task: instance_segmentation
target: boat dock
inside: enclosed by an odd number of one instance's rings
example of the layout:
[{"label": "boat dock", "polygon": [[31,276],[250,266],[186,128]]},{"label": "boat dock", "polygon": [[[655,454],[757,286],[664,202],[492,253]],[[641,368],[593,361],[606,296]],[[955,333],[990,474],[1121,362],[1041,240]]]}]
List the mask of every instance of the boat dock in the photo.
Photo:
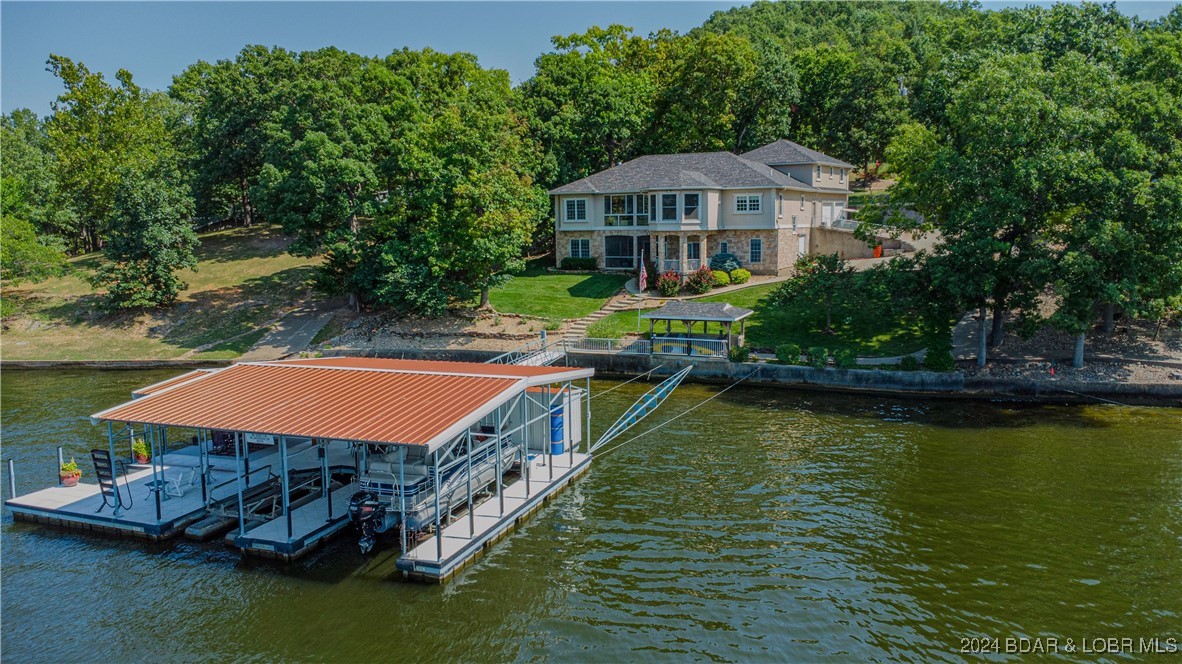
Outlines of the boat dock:
[{"label": "boat dock", "polygon": [[[549,500],[589,469],[591,457],[583,453],[550,455],[540,456],[531,460],[528,487],[525,477],[503,487],[503,497],[493,496],[473,509],[470,514],[459,515],[450,525],[443,528],[442,537],[432,535],[407,552],[395,563],[410,579],[443,583],[477,559],[488,548],[508,534]],[[551,459],[551,465],[546,465],[546,459]]]},{"label": "boat dock", "polygon": [[[301,557],[341,531],[358,532],[362,554],[381,541],[402,540],[397,567],[408,578],[443,583],[588,469],[590,369],[555,365],[544,347],[503,363],[485,364],[368,358],[302,358],[298,360],[240,363],[224,369],[193,372],[136,390],[130,401],[90,416],[93,423],[106,425],[107,443],[81,465],[86,483],[48,488],[5,500],[17,520],[157,540],[184,534],[199,541],[219,537],[243,553],[289,561]],[[587,381],[586,388],[574,387],[574,380]]]}]

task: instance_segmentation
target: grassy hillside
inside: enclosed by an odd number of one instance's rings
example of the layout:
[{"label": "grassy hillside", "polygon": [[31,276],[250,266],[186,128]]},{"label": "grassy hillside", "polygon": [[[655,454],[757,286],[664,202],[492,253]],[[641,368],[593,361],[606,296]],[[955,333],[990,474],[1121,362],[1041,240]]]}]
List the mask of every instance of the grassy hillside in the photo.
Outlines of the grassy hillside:
[{"label": "grassy hillside", "polygon": [[[197,269],[180,274],[189,286],[170,310],[140,314],[104,313],[99,297],[85,280],[104,260],[99,253],[72,258],[70,274],[35,284],[3,289],[3,333],[0,337],[0,353],[5,360],[156,359],[189,356],[200,359],[233,358],[248,348],[265,333],[264,325],[298,302],[314,297],[308,281],[319,258],[300,258],[285,253],[289,241],[277,228],[267,226],[220,231],[201,235]],[[201,352],[191,352],[209,346]]]}]

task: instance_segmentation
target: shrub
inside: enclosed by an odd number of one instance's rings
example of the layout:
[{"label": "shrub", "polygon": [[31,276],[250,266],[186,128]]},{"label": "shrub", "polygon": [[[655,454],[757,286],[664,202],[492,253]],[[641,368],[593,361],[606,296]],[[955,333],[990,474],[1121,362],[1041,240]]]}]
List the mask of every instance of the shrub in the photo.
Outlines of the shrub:
[{"label": "shrub", "polygon": [[844,369],[853,368],[857,365],[855,352],[848,349],[842,349],[834,353],[835,362],[838,367]]},{"label": "shrub", "polygon": [[738,268],[737,269],[731,270],[729,274],[731,282],[735,284],[744,284],[751,278],[751,274],[747,269]]},{"label": "shrub", "polygon": [[928,346],[923,365],[927,370],[942,372],[952,371],[955,367],[955,360],[951,351],[952,347],[950,332],[943,334],[936,335],[928,339]]},{"label": "shrub", "polygon": [[715,287],[725,286],[730,284],[730,277],[728,272],[719,270],[712,271],[715,283]]},{"label": "shrub", "polygon": [[681,282],[679,274],[673,271],[668,271],[659,275],[656,280],[656,289],[663,297],[671,297],[675,296],[679,293],[681,286]]},{"label": "shrub", "polygon": [[739,362],[737,363],[747,362],[750,356],[751,351],[749,346],[744,345],[742,346],[732,346],[729,351],[729,360],[732,362]]},{"label": "shrub", "polygon": [[567,257],[562,259],[561,264],[561,269],[566,270],[593,270],[597,269],[596,258],[587,258]]},{"label": "shrub", "polygon": [[822,369],[826,367],[828,363],[828,350],[822,347],[810,347],[808,350],[809,364],[815,368]]},{"label": "shrub", "polygon": [[775,354],[778,360],[784,364],[794,365],[800,363],[801,347],[796,344],[789,343],[775,347]]},{"label": "shrub", "polygon": [[904,356],[898,365],[903,371],[914,371],[919,369],[920,364],[917,358],[911,355]]},{"label": "shrub", "polygon": [[561,328],[562,324],[562,320],[558,319],[551,318],[546,320],[544,324],[543,329],[547,331],[555,331]]},{"label": "shrub", "polygon": [[710,258],[709,267],[713,270],[729,272],[740,268],[741,264],[738,257],[734,254],[730,253],[720,253]]},{"label": "shrub", "polygon": [[715,284],[713,273],[708,267],[704,266],[693,272],[686,278],[685,285],[686,290],[694,294],[702,294],[707,292],[713,288]]}]

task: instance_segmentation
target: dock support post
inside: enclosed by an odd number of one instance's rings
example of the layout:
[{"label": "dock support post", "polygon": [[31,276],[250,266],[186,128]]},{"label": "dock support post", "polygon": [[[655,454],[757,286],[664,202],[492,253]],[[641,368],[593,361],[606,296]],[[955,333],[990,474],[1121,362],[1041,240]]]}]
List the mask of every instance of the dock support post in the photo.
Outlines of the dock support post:
[{"label": "dock support post", "polygon": [[[58,467],[59,471],[64,464],[63,447],[61,446],[57,446],[57,459]],[[59,481],[59,485],[62,484],[61,474],[58,472]]]},{"label": "dock support post", "polygon": [[496,481],[496,493],[499,504],[499,516],[504,517],[504,497],[502,489],[503,471],[502,463],[503,431],[503,420],[500,406],[496,412],[496,421],[495,425],[496,431],[496,459],[495,463]]},{"label": "dock support post", "polygon": [[586,433],[584,443],[584,449],[589,453],[590,447],[592,443],[591,438],[591,380],[588,376],[586,379],[586,391],[585,395],[586,407],[586,420],[585,425]]},{"label": "dock support post", "polygon": [[525,495],[527,499],[530,494],[530,471],[529,448],[530,431],[532,422],[529,419],[529,411],[528,406],[529,398],[527,390],[523,395],[521,402],[522,439],[521,444],[522,453],[521,460],[522,473],[525,483]]},{"label": "dock support post", "polygon": [[246,528],[243,493],[244,469],[241,457],[242,438],[240,433],[234,431],[235,449],[235,466],[236,484],[238,503],[239,527],[239,536],[244,537],[246,533]]},{"label": "dock support post", "polygon": [[290,511],[290,490],[288,472],[288,467],[287,444],[286,436],[280,436],[281,472],[282,507],[287,529],[287,542],[291,541],[293,528],[292,519]]},{"label": "dock support post", "polygon": [[467,448],[466,463],[467,477],[466,496],[468,507],[468,517],[470,533],[469,538],[474,537],[474,518],[472,488],[472,466],[473,438],[470,426],[467,432]]},{"label": "dock support post", "polygon": [[162,494],[163,490],[162,469],[163,462],[158,453],[157,446],[157,429],[156,425],[152,425],[147,429],[150,434],[152,459],[151,459],[154,485],[156,489],[154,493],[156,513],[156,518],[158,522],[162,520]]},{"label": "dock support post", "polygon": [[17,497],[16,490],[16,486],[14,470],[14,461],[10,458],[7,463],[8,467],[8,478],[10,499]]},{"label": "dock support post", "polygon": [[440,498],[439,493],[440,487],[439,458],[438,449],[433,454],[434,478],[435,532],[437,544],[437,561],[442,563],[442,530],[441,521]]},{"label": "dock support post", "polygon": [[199,471],[201,475],[201,487],[203,504],[208,507],[210,500],[209,473],[210,475],[209,466],[208,453],[206,449],[206,442],[208,435],[208,430],[204,429],[198,429],[197,436],[199,463]]},{"label": "dock support post", "polygon": [[327,442],[320,440],[319,454],[322,464],[322,495],[326,498],[327,508],[327,522],[331,522],[333,518],[331,492],[331,477],[329,471]]},{"label": "dock support post", "polygon": [[401,445],[399,447],[399,488],[397,493],[399,501],[400,525],[400,537],[401,551],[404,556],[407,551],[407,528],[405,500],[405,481],[404,464],[407,448]]},{"label": "dock support post", "polygon": [[566,400],[564,404],[565,419],[570,423],[565,426],[564,430],[568,443],[568,467],[572,469],[574,465],[575,443],[574,437],[576,433],[573,426],[574,422],[572,405],[574,405],[573,390],[573,381],[568,381],[566,387]]},{"label": "dock support post", "polygon": [[[548,479],[552,482],[554,478],[553,473],[554,456],[552,445],[552,433],[545,439],[543,452],[546,456],[548,471]],[[546,421],[550,428],[554,427],[552,421],[554,404],[551,395],[551,388],[548,384],[545,389],[546,406],[547,416]]]}]

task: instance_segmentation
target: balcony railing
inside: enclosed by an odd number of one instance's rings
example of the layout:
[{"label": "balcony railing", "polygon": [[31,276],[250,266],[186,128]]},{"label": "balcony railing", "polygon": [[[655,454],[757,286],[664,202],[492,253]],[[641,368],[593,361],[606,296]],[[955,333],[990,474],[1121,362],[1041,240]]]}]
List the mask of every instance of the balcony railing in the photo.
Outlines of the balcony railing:
[{"label": "balcony railing", "polygon": [[662,271],[667,271],[680,272],[680,261],[677,259],[664,259],[661,261],[662,265]]},{"label": "balcony railing", "polygon": [[702,259],[686,259],[686,266],[687,272],[692,272],[697,270],[701,268],[702,264]]},{"label": "balcony railing", "polygon": [[604,261],[604,268],[636,268],[636,258],[631,256],[605,256]]}]

